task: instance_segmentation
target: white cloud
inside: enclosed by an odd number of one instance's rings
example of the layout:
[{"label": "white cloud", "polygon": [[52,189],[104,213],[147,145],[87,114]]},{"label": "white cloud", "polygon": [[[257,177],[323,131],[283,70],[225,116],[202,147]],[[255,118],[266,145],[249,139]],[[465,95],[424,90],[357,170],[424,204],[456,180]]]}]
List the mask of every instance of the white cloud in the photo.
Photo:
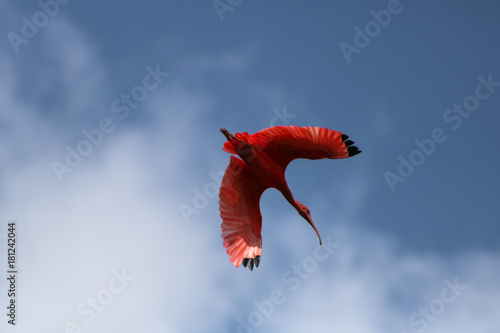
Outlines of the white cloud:
[{"label": "white cloud", "polygon": [[107,97],[103,90],[107,73],[99,58],[97,47],[82,31],[63,16],[59,14],[47,25],[44,37],[44,46],[45,56],[43,60],[44,64],[38,77],[38,86],[40,90],[36,93],[42,95],[47,94],[53,98],[60,94],[64,96],[63,110],[53,110],[56,112],[65,114],[69,116],[78,116],[84,113],[101,113],[102,98],[95,100],[96,97],[100,98]]},{"label": "white cloud", "polygon": [[[360,230],[354,232],[347,230],[333,230],[332,234],[341,246],[326,262],[318,263],[318,269],[310,274],[295,292],[291,290],[290,285],[279,283],[268,287],[267,293],[274,288],[283,289],[288,300],[283,304],[276,306],[275,313],[261,326],[275,325],[273,331],[286,332],[296,330],[329,331],[384,332],[415,332],[424,325],[410,325],[409,317],[421,307],[428,307],[433,300],[441,297],[441,292],[446,286],[445,279],[453,283],[456,277],[459,284],[468,286],[454,301],[447,305],[443,314],[434,315],[434,321],[429,321],[425,331],[430,332],[452,331],[457,332],[470,332],[475,327],[477,331],[486,332],[495,330],[500,321],[495,314],[497,310],[494,303],[498,296],[500,288],[492,283],[492,279],[499,277],[499,255],[466,252],[458,256],[451,262],[444,258],[419,254],[398,254],[397,249],[387,237]],[[297,264],[313,253],[304,253],[303,257],[296,260]]]}]

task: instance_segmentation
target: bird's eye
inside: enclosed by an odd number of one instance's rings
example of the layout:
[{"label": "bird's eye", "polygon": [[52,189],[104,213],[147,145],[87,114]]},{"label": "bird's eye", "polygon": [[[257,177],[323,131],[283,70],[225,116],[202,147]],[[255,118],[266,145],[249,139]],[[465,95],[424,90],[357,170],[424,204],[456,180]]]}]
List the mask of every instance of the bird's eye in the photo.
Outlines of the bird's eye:
[{"label": "bird's eye", "polygon": [[309,214],[310,214],[310,210],[308,209],[305,211]]}]

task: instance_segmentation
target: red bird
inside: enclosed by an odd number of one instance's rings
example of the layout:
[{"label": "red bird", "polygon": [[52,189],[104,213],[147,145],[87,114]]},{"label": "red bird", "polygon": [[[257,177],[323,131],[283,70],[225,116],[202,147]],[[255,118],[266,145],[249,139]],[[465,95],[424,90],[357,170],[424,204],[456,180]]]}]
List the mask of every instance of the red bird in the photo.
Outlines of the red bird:
[{"label": "red bird", "polygon": [[280,191],[286,199],[313,228],[317,233],[320,245],[322,241],[319,233],[311,218],[310,211],[306,206],[295,200],[287,184],[285,177],[285,170],[288,164],[296,158],[319,159],[327,158],[334,159],[345,158],[356,155],[361,152],[348,137],[340,132],[320,127],[274,126],[250,135],[246,132],[233,134],[222,127],[221,131],[227,138],[222,150],[240,157],[231,156],[229,165],[226,170],[221,184],[219,198],[219,208],[222,221],[221,227],[223,242],[232,263],[237,267],[242,263],[251,270],[260,263],[262,247],[261,231],[262,219],[259,204],[262,193],[269,188],[274,188]]}]

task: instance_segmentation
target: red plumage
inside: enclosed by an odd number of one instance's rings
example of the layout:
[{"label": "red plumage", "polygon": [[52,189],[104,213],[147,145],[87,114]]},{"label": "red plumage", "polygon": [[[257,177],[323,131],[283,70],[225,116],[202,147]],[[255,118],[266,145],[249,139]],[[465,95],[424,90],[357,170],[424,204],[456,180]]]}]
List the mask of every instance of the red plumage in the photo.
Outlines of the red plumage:
[{"label": "red plumage", "polygon": [[223,242],[232,263],[238,268],[241,263],[253,270],[254,264],[258,266],[260,261],[262,249],[261,228],[262,219],[259,206],[260,197],[265,190],[270,187],[278,189],[292,206],[296,208],[298,212],[315,230],[321,243],[321,238],[310,216],[309,208],[294,199],[287,185],[285,177],[285,170],[288,164],[296,158],[319,159],[327,158],[334,159],[345,158],[356,155],[361,152],[348,137],[340,132],[320,127],[275,126],[250,135],[246,132],[233,134],[224,129],[220,129],[227,139],[222,150],[240,157],[231,156],[230,162],[225,172],[221,185],[219,197],[220,214],[223,221],[221,227]]}]

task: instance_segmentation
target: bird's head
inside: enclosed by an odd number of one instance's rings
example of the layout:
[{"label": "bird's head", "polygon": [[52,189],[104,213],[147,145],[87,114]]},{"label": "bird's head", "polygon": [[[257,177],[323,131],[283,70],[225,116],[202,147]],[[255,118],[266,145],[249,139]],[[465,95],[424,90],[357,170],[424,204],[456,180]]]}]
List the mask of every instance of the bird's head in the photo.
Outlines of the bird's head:
[{"label": "bird's head", "polygon": [[317,237],[318,235],[320,246],[322,243],[321,237],[319,233],[311,217],[310,212],[310,211],[307,206],[306,206],[295,200],[297,207],[298,212],[313,228],[317,234]]}]

